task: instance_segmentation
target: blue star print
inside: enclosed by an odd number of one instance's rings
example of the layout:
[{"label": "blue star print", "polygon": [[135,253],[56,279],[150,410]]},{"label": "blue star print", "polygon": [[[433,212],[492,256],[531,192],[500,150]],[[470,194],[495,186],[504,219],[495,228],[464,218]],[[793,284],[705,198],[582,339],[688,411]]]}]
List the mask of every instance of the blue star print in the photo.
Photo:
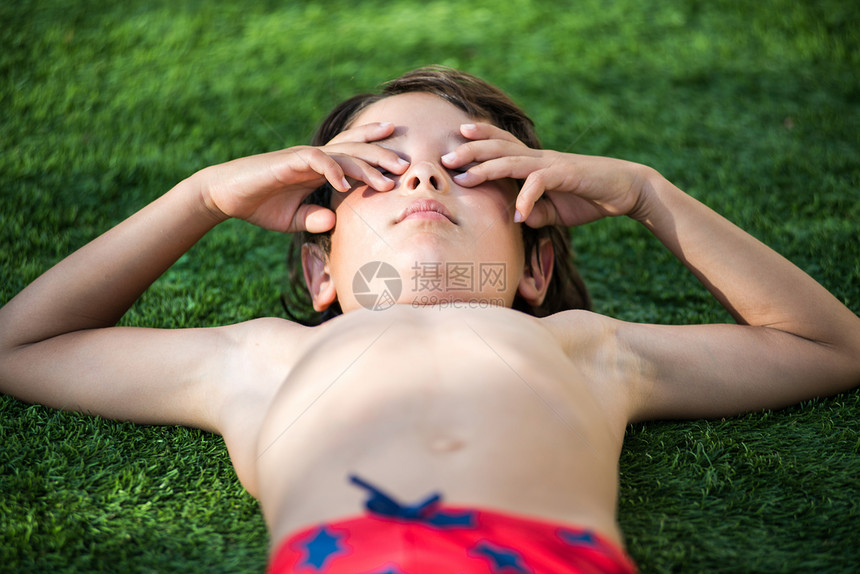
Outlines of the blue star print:
[{"label": "blue star print", "polygon": [[310,567],[318,571],[322,570],[327,560],[338,554],[346,552],[347,548],[340,544],[345,535],[331,532],[324,526],[319,529],[314,537],[304,543],[304,549],[308,554],[298,566]]},{"label": "blue star print", "polygon": [[527,574],[529,571],[522,562],[522,558],[520,554],[512,550],[493,545],[486,541],[482,541],[475,546],[470,554],[482,556],[490,562],[491,571],[495,573],[504,573]]},{"label": "blue star print", "polygon": [[587,530],[583,531],[559,530],[558,533],[562,540],[571,545],[578,545],[595,546],[595,539],[593,533]]},{"label": "blue star print", "polygon": [[475,515],[474,511],[439,511],[423,520],[425,522],[439,528],[449,528],[464,527],[475,528]]}]

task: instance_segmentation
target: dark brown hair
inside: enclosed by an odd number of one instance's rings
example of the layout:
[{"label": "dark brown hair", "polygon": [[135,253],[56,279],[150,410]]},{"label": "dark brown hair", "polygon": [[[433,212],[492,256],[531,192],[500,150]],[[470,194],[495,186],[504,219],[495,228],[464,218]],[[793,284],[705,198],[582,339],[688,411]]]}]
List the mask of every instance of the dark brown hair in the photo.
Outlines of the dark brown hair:
[{"label": "dark brown hair", "polygon": [[[381,91],[353,96],[337,106],[322,123],[312,138],[311,145],[321,146],[349,127],[352,122],[365,108],[385,98],[399,94],[420,92],[433,94],[449,102],[474,119],[486,121],[509,132],[530,148],[541,148],[532,120],[501,90],[474,76],[447,67],[431,66],[413,70],[383,85]],[[540,306],[531,306],[517,294],[512,308],[540,317],[568,309],[590,309],[591,303],[587,289],[574,263],[567,230],[561,226],[551,226],[535,229],[522,225],[524,249],[527,264],[543,238],[550,238],[554,252],[554,269],[544,301]],[[290,289],[301,289],[300,250],[303,243],[315,243],[328,253],[330,249],[330,232],[315,234],[304,232],[290,248]],[[332,188],[327,183],[311,194],[304,202],[330,207]],[[283,297],[285,308],[292,317],[307,323],[307,318],[298,318],[292,308],[303,296],[293,291]],[[339,305],[336,301],[317,321],[324,321],[341,313]],[[302,289],[306,301],[308,293]]]}]

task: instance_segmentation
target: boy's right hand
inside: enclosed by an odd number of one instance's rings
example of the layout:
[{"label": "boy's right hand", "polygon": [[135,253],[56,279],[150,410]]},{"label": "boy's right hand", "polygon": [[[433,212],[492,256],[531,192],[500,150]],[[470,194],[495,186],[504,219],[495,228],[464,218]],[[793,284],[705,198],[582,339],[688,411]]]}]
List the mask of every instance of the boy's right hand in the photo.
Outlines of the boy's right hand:
[{"label": "boy's right hand", "polygon": [[347,129],[322,147],[298,146],[274,152],[251,156],[206,168],[194,175],[202,199],[208,209],[221,221],[232,217],[242,219],[266,229],[283,232],[309,231],[315,234],[333,229],[336,215],[327,207],[302,204],[303,200],[317,188],[327,182],[337,191],[345,192],[351,189],[346,177],[364,182],[378,191],[387,191],[393,188],[393,182],[381,173],[380,169],[400,175],[409,165],[392,151],[371,143],[391,136],[395,126],[388,123],[375,123]]}]

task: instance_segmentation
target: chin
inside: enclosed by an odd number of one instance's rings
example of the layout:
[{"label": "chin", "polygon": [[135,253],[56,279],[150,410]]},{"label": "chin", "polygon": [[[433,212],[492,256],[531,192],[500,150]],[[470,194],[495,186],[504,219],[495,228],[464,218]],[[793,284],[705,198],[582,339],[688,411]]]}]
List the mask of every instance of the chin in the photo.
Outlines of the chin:
[{"label": "chin", "polygon": [[461,247],[452,245],[450,241],[434,234],[420,233],[412,236],[401,245],[395,248],[394,258],[400,266],[411,270],[415,265],[438,262],[443,262],[456,260],[461,261],[465,258],[470,258],[474,256],[465,252]]}]

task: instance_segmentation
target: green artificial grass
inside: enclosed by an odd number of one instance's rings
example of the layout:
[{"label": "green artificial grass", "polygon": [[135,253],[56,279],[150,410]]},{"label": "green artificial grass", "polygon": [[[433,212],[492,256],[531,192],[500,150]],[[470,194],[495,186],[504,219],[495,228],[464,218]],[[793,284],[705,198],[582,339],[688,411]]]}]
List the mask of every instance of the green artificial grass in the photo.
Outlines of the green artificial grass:
[{"label": "green artificial grass", "polygon": [[[839,0],[610,2],[454,1],[180,2],[155,0],[110,3],[82,1],[2,2],[0,17],[0,304],[8,300],[47,268],[203,166],[305,142],[327,110],[342,99],[419,65],[441,63],[463,68],[505,88],[535,119],[547,147],[645,162],[797,263],[855,311],[860,311],[860,8]],[[0,404],[0,572],[261,572],[268,542],[257,504],[237,483],[220,437],[177,427],[144,427],[30,406],[4,396]],[[849,572],[860,562],[860,391],[776,411],[717,421],[655,422],[630,427],[621,461],[620,519],[631,553],[645,572]],[[148,291],[122,323],[162,327],[211,326],[281,313],[279,297],[286,281],[285,238],[231,221],[211,233]],[[729,321],[728,315],[646,231],[629,221],[611,219],[573,231],[580,263],[599,312],[628,320],[669,323]]]}]

